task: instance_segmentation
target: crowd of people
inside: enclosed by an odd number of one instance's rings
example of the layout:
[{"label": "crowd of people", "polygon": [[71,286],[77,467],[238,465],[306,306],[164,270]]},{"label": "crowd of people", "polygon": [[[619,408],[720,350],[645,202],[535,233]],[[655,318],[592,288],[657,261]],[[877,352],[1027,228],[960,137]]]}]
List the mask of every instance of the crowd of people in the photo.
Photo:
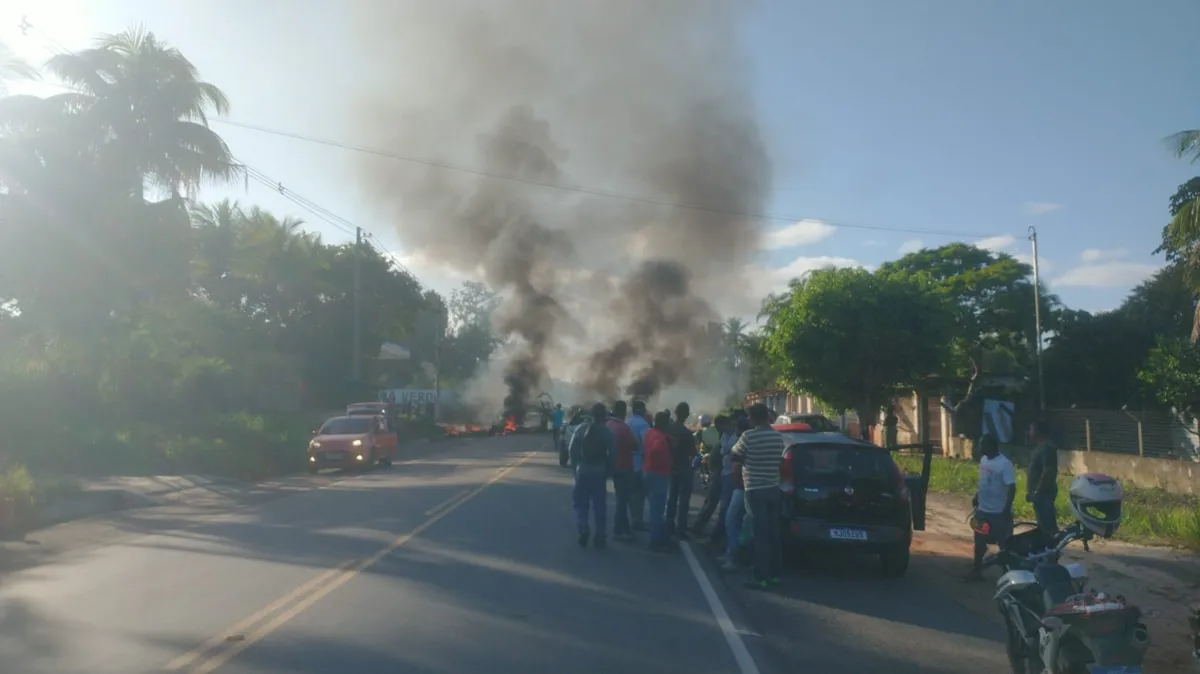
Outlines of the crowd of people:
[{"label": "crowd of people", "polygon": [[[615,497],[612,530],[613,539],[633,543],[638,532],[648,532],[648,549],[662,554],[678,548],[671,541],[703,537],[724,553],[720,560],[723,571],[740,570],[744,549],[752,550],[752,575],[746,584],[763,589],[779,583],[782,566],[780,519],[779,460],[785,447],[784,437],[770,426],[776,415],[762,403],[731,414],[700,415],[700,429],[694,432],[686,426],[692,412],[688,403],[682,401],[673,409],[650,413],[645,402],[616,400],[610,408],[602,402],[592,406],[590,422],[580,425],[570,438],[564,438],[575,479],[573,497],[579,546],[606,548],[608,530],[608,485],[611,480]],[[711,479],[704,504],[689,525],[695,471],[702,456],[708,463]],[[563,426],[561,408],[552,413],[556,442]],[[711,533],[705,531],[715,515]]]}]

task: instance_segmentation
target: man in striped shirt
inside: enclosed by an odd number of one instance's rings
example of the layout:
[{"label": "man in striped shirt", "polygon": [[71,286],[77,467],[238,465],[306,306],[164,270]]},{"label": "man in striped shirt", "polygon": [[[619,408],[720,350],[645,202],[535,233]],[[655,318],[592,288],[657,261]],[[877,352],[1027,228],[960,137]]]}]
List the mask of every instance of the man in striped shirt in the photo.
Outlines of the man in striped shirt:
[{"label": "man in striped shirt", "polygon": [[785,447],[784,437],[771,427],[770,411],[764,404],[755,404],[748,411],[753,427],[740,437],[731,452],[742,464],[746,508],[752,513],[753,527],[753,578],[746,582],[748,587],[763,588],[779,584],[782,567],[781,494],[779,487],[780,465]]}]

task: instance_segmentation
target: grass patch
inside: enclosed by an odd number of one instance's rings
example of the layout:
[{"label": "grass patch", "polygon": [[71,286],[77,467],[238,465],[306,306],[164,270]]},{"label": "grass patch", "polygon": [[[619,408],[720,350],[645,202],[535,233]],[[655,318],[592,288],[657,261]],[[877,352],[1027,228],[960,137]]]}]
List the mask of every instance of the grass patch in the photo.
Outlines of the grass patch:
[{"label": "grass patch", "polygon": [[[1200,551],[1200,496],[1171,493],[1159,488],[1145,489],[1125,484],[1124,521],[1114,538],[1129,542],[1179,546]],[[930,491],[971,497],[975,493],[978,481],[978,464],[973,461],[934,457],[930,477]],[[1026,491],[1024,470],[1017,469],[1017,498],[1014,506],[1016,519],[1032,521],[1034,517],[1031,505],[1024,500]],[[1067,492],[1072,476],[1060,476],[1056,507],[1060,522],[1070,519]],[[919,475],[921,468],[921,457],[912,455],[896,455],[896,459],[902,470]]]}]

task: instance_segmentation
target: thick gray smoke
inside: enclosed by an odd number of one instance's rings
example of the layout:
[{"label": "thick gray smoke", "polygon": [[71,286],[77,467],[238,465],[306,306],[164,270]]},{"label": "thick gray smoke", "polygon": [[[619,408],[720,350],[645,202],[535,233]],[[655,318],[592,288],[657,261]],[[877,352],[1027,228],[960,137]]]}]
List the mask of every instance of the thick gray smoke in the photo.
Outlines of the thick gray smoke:
[{"label": "thick gray smoke", "polygon": [[757,301],[742,296],[741,274],[758,248],[760,222],[724,212],[760,212],[770,185],[769,162],[757,131],[748,65],[740,34],[747,3],[735,0],[361,0],[353,6],[358,52],[378,70],[374,84],[355,101],[353,128],[360,142],[425,162],[370,158],[359,169],[369,202],[394,219],[406,248],[481,277],[507,298],[494,320],[501,332],[519,338],[521,348],[505,365],[506,409],[520,410],[544,387],[549,365],[578,368],[555,376],[579,381],[585,389],[607,396],[622,390],[647,398],[676,383],[692,381],[706,359],[704,331],[715,310]]}]

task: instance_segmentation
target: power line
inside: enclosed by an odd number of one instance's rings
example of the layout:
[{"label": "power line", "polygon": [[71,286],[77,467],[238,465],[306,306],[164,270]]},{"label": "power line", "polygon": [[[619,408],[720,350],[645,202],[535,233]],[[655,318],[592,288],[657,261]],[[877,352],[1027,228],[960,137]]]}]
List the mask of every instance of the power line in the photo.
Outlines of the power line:
[{"label": "power line", "polygon": [[[499,174],[472,167],[457,165],[431,159],[410,156],[388,151],[271,127],[217,117],[210,121],[267,134],[366,154],[499,180],[643,204],[754,219],[785,222],[817,221],[839,228],[936,236],[984,238],[993,235],[974,232],[906,228],[836,222],[825,219],[747,211],[742,211],[679,203],[648,197],[624,194],[583,186],[541,181]],[[52,52],[70,53],[65,46],[23,17],[19,28],[24,36],[33,30],[53,46]]]},{"label": "power line", "polygon": [[732,210],[678,203],[647,197],[622,194],[583,186],[533,180],[514,176],[508,176],[475,168],[401,154],[385,150],[352,144],[335,140],[222,118],[214,118],[210,121],[258,132],[360,153],[495,179],[535,186],[658,206],[764,220],[794,222],[814,220],[840,228],[940,236],[985,238],[992,235],[973,232],[946,230],[928,230],[835,222],[824,219],[745,211]]}]

